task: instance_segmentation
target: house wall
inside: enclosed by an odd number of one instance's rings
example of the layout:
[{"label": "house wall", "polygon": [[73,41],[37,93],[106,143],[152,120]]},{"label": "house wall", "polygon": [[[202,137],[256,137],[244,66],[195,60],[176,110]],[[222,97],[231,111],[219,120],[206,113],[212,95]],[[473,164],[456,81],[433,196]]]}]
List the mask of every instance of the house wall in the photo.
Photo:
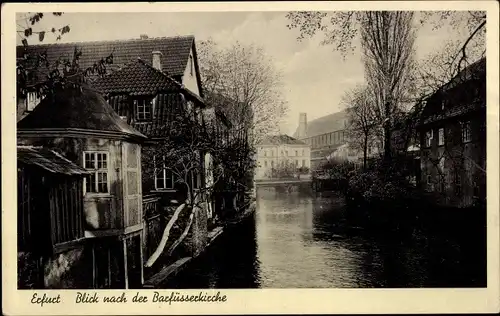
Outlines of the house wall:
[{"label": "house wall", "polygon": [[[465,207],[472,206],[476,197],[484,201],[486,197],[486,173],[480,169],[486,169],[486,142],[485,113],[476,113],[458,119],[442,121],[426,127],[421,130],[421,182],[425,190],[435,193],[441,205],[456,207]],[[470,120],[471,126],[471,142],[462,143],[460,121]],[[425,133],[431,129],[433,130],[434,136],[430,147],[425,146]],[[444,128],[445,144],[441,146],[438,145],[438,128]],[[457,181],[457,175],[461,178]],[[443,159],[442,164],[438,162]]]},{"label": "house wall", "polygon": [[197,75],[194,58],[193,54],[193,50],[191,50],[187,65],[182,78],[182,82],[185,86],[185,87],[199,96],[200,94],[198,83]]},{"label": "house wall", "polygon": [[97,138],[59,138],[32,137],[28,138],[18,138],[18,145],[42,146],[56,150],[68,159],[83,167],[84,151],[100,151],[108,153],[108,162],[107,166],[108,178],[108,193],[86,193],[84,197],[84,209],[86,221],[86,230],[101,231],[121,229],[141,223],[142,217],[142,198],[141,174],[139,165],[141,149],[139,145],[126,143],[119,140],[112,140]]},{"label": "house wall", "polygon": [[282,163],[297,164],[299,168],[303,166],[309,168],[311,167],[311,149],[309,145],[282,144],[280,145],[262,145],[257,148],[257,165],[255,179],[265,179],[270,177],[270,173],[273,167],[278,168]]}]

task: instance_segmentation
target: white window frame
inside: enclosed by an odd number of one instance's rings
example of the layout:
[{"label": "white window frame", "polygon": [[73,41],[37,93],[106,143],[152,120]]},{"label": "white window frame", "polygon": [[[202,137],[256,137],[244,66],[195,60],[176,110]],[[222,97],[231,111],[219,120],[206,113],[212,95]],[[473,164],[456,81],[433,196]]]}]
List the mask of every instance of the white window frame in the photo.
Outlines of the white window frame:
[{"label": "white window frame", "polygon": [[[137,122],[147,122],[152,120],[154,111],[155,98],[151,99],[134,99],[133,101],[135,112],[135,118]],[[145,117],[147,113],[149,113],[149,117]],[[147,111],[146,110],[149,105],[149,112]]]},{"label": "white window frame", "polygon": [[438,133],[438,146],[442,146],[445,145],[445,133],[444,128],[439,128]]},{"label": "white window frame", "polygon": [[[87,178],[84,178],[84,183],[83,187],[84,191],[84,194],[101,195],[110,195],[110,180],[109,176],[110,174],[109,169],[110,171],[109,160],[110,162],[109,155],[109,151],[97,151],[89,150],[83,152],[83,168],[89,171],[92,171],[94,177],[95,175],[95,191],[87,191]],[[99,177],[99,173],[106,173],[106,191],[99,191],[99,183],[105,183],[98,181]],[[98,168],[98,162],[97,155],[99,154],[104,154],[106,158],[104,161],[106,162],[106,168]],[[86,164],[86,155],[88,154],[93,156],[92,160],[94,163],[94,168],[89,168]]]},{"label": "white window frame", "polygon": [[171,185],[169,188],[167,185],[167,173],[169,170],[165,165],[165,158],[163,157],[162,171],[163,187],[161,188],[158,187],[158,171],[157,173],[158,168],[156,166],[156,157],[153,157],[154,163],[154,182],[155,190],[159,191],[164,190],[172,190],[174,189],[175,181],[175,177],[174,173],[170,170],[172,176],[171,177]]},{"label": "white window frame", "polygon": [[471,125],[470,121],[464,121],[466,122],[461,122],[461,137],[462,143],[467,143],[471,141]]},{"label": "white window frame", "polygon": [[432,146],[433,134],[433,129],[431,129],[425,133],[425,143],[426,147],[430,147]]},{"label": "white window frame", "polygon": [[38,97],[37,96],[36,92],[27,92],[25,102],[25,108],[26,112],[31,112],[40,102],[40,98]]}]

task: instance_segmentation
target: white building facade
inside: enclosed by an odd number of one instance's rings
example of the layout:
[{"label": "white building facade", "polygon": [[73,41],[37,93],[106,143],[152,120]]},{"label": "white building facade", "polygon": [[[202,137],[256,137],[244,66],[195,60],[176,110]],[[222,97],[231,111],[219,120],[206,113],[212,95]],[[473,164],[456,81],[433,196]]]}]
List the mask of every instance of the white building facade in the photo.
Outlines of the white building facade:
[{"label": "white building facade", "polygon": [[309,173],[311,157],[310,159],[311,150],[309,145],[287,135],[279,135],[277,136],[269,136],[257,146],[257,165],[255,177],[256,180],[263,180],[277,177],[277,174],[283,174],[287,173],[290,176],[296,176],[300,173]]}]

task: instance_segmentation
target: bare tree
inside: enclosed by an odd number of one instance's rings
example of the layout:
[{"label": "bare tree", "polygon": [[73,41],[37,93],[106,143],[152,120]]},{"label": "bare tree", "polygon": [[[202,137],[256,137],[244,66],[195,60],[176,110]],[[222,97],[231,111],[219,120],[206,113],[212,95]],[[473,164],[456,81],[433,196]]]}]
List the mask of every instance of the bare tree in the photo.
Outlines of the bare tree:
[{"label": "bare tree", "polygon": [[205,154],[209,153],[213,156],[220,158],[221,154],[217,152],[223,149],[216,142],[217,135],[210,134],[205,122],[200,108],[194,107],[181,109],[175,113],[175,120],[171,120],[171,125],[164,126],[164,131],[168,131],[166,137],[158,141],[153,145],[144,149],[142,166],[144,177],[163,177],[167,171],[173,178],[176,187],[180,193],[180,205],[169,220],[165,228],[160,243],[146,263],[146,267],[151,267],[161,255],[169,239],[171,229],[177,222],[181,214],[185,209],[190,211],[187,222],[182,233],[172,244],[167,252],[168,255],[172,254],[178,245],[182,243],[191,228],[195,213],[208,207],[207,203],[211,198],[207,196],[212,188],[205,185],[205,175],[209,169],[211,178],[210,184],[213,186],[223,175],[222,169],[212,159],[210,165],[206,165]]},{"label": "bare tree", "polygon": [[223,107],[228,117],[236,128],[240,127],[251,131],[251,140],[253,144],[258,143],[265,134],[275,131],[287,109],[287,105],[283,97],[281,75],[270,57],[266,55],[262,48],[254,45],[244,45],[238,42],[228,47],[223,48],[213,41],[209,40],[199,43],[199,55],[202,83],[207,103]]},{"label": "bare tree", "polygon": [[364,58],[366,80],[375,98],[375,114],[383,124],[384,136],[384,157],[387,162],[391,155],[392,126],[395,113],[402,108],[410,77],[410,65],[413,61],[413,50],[415,35],[412,25],[413,13],[409,12],[392,11],[390,12],[384,11],[382,12],[365,12],[361,25],[361,40]]},{"label": "bare tree", "polygon": [[348,122],[349,146],[359,150],[360,148],[363,153],[363,168],[366,169],[367,163],[368,149],[372,146],[376,136],[376,131],[379,126],[375,110],[374,98],[366,86],[358,86],[345,94],[341,102],[347,107],[348,117]]},{"label": "bare tree", "polygon": [[323,44],[334,44],[344,55],[353,50],[355,37],[359,37],[361,45],[365,67],[365,79],[374,96],[375,114],[383,124],[384,136],[384,156],[386,161],[391,157],[391,144],[392,122],[394,114],[403,105],[404,95],[407,90],[413,55],[413,48],[415,37],[412,12],[390,11],[376,11],[356,12],[337,12],[330,14],[322,12],[290,12],[287,16],[291,22],[288,28],[299,28],[301,32],[299,39],[308,36],[313,36],[319,31],[324,33],[325,37]]}]

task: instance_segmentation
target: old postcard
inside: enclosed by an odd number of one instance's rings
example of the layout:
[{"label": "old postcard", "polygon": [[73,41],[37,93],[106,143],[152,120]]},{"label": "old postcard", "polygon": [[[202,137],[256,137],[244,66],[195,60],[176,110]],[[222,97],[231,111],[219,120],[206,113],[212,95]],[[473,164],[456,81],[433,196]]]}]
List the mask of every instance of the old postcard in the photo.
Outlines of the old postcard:
[{"label": "old postcard", "polygon": [[6,4],[2,8],[2,172],[3,308],[9,315],[88,314],[394,313],[462,312],[499,312],[499,192],[498,3],[492,1],[456,2],[410,2],[323,2]]}]

